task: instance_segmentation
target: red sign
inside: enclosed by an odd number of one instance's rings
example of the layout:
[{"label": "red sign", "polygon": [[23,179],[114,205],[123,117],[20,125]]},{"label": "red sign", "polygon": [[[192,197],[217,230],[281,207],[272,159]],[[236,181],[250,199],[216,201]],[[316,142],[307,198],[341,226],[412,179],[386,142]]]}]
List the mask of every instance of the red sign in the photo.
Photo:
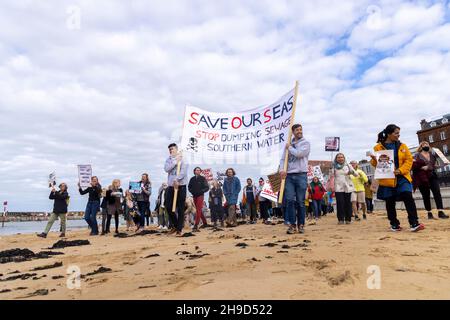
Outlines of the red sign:
[{"label": "red sign", "polygon": [[205,177],[208,182],[212,182],[214,179],[214,178],[213,174],[212,169],[206,169],[202,170],[202,171],[201,175]]},{"label": "red sign", "polygon": [[340,138],[338,137],[326,137],[325,140],[325,151],[330,151],[335,152],[340,150]]}]

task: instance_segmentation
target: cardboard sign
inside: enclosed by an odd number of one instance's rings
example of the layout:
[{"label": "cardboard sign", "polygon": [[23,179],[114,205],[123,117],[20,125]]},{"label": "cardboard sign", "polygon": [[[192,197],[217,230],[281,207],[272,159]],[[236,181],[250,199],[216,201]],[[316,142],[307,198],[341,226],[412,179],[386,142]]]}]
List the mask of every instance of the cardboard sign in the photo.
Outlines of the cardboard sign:
[{"label": "cardboard sign", "polygon": [[218,172],[220,171],[216,172],[216,178],[219,182],[223,182],[226,177],[226,173],[224,172]]},{"label": "cardboard sign", "polygon": [[395,167],[394,158],[394,154],[393,150],[382,150],[380,151],[376,151],[375,154],[377,161],[377,165],[375,169],[375,179],[391,179],[395,178],[395,173],[394,175]]},{"label": "cardboard sign", "polygon": [[308,165],[308,174],[307,172],[308,183],[311,183],[314,177],[317,177],[322,184],[324,183],[324,177],[322,172],[320,166],[314,166]]},{"label": "cardboard sign", "polygon": [[260,194],[261,196],[262,197],[274,202],[277,202],[278,200],[278,192],[274,192],[272,188],[271,184],[269,180],[267,180],[264,185],[263,188],[263,189]]},{"label": "cardboard sign", "polygon": [[140,194],[142,191],[141,187],[141,183],[139,182],[131,182],[130,180],[129,185],[129,189],[130,193],[135,194]]},{"label": "cardboard sign", "polygon": [[56,184],[56,176],[55,172],[53,172],[49,174],[48,182],[49,186],[49,188],[51,188],[55,186]]},{"label": "cardboard sign", "polygon": [[326,137],[325,140],[325,151],[338,152],[340,149],[340,137]]},{"label": "cardboard sign", "polygon": [[277,193],[280,191],[281,187],[281,183],[282,181],[281,176],[278,172],[273,174],[268,175],[268,179],[272,189],[272,191]]},{"label": "cardboard sign", "polygon": [[80,187],[83,188],[87,188],[91,186],[92,170],[92,169],[91,165],[78,165],[78,171]]}]

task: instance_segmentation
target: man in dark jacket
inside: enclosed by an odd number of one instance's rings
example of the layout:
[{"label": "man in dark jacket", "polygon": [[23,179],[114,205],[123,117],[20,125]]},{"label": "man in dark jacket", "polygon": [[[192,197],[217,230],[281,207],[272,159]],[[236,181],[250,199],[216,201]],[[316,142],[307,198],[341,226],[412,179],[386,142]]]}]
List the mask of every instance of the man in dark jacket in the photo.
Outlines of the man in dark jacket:
[{"label": "man in dark jacket", "polygon": [[50,217],[44,232],[38,235],[39,237],[46,238],[48,233],[54,223],[59,217],[61,222],[61,233],[60,237],[65,237],[66,225],[66,216],[68,209],[68,204],[69,196],[67,190],[67,186],[65,183],[61,183],[59,187],[61,189],[57,192],[53,186],[49,198],[50,200],[54,200],[53,212]]},{"label": "man in dark jacket", "polygon": [[207,181],[205,177],[201,175],[202,169],[197,166],[194,170],[194,176],[190,179],[188,187],[189,192],[193,195],[193,199],[196,207],[196,215],[194,227],[193,231],[198,233],[198,225],[201,219],[203,223],[202,227],[207,227],[207,220],[203,214],[204,194],[209,191],[209,186]]}]

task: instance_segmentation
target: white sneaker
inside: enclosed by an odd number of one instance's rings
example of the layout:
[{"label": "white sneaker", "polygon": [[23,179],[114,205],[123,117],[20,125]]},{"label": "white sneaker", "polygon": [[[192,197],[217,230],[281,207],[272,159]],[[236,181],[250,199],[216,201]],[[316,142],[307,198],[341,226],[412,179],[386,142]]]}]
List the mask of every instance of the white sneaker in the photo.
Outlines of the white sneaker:
[{"label": "white sneaker", "polygon": [[158,227],[159,230],[163,229],[163,227],[164,226],[160,225]]},{"label": "white sneaker", "polygon": [[166,230],[168,230],[168,228],[169,227],[165,226],[161,229]]}]

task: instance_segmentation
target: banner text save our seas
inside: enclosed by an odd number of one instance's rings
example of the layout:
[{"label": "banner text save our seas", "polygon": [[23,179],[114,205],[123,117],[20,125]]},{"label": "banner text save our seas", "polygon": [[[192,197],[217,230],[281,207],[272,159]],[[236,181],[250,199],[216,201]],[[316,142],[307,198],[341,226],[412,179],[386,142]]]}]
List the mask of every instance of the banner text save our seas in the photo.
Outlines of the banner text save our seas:
[{"label": "banner text save our seas", "polygon": [[[206,114],[202,114],[198,112],[191,112],[188,116],[188,124],[199,127],[200,128],[195,130],[193,138],[200,141],[207,141],[206,147],[209,152],[228,152],[251,151],[255,148],[269,148],[274,145],[281,144],[286,141],[286,129],[290,124],[290,118],[293,105],[293,97],[292,95],[285,101],[264,109],[244,114],[239,116],[229,117],[213,118]],[[219,133],[222,131],[227,133]]]}]

